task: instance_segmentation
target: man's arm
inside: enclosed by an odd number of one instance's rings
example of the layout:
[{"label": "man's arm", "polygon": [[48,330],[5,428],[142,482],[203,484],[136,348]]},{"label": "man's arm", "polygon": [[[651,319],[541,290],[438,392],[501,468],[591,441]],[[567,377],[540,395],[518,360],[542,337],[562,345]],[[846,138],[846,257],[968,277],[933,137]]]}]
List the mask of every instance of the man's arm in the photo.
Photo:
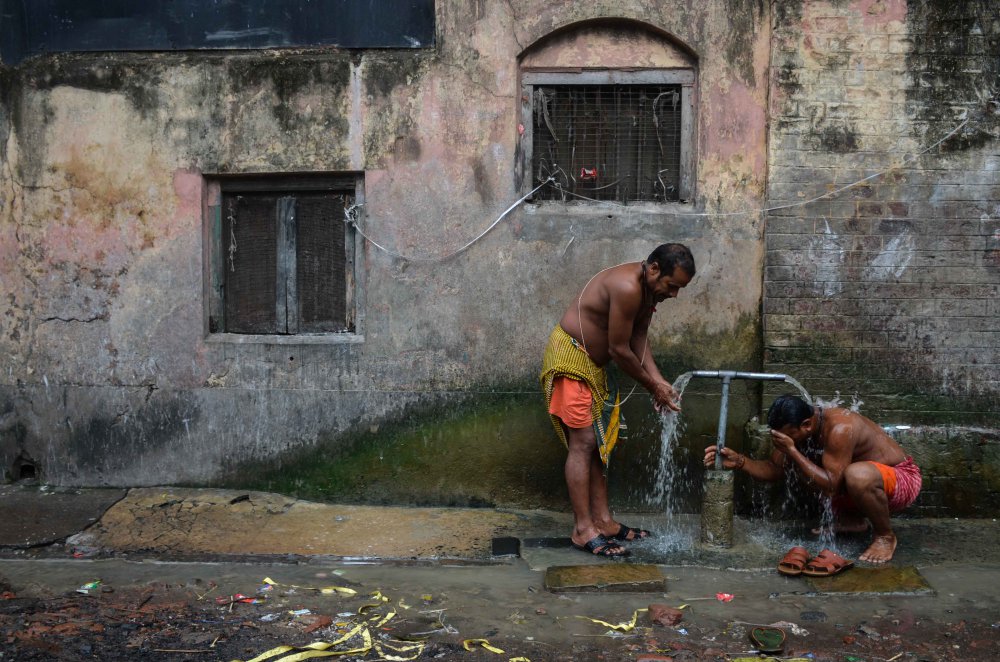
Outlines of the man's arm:
[{"label": "man's arm", "polygon": [[[722,465],[724,469],[735,470],[742,470],[754,479],[769,482],[776,482],[783,477],[784,471],[785,455],[776,449],[767,460],[758,460],[752,459],[728,447],[724,447],[722,451],[723,461]],[[705,449],[704,465],[709,468],[714,468],[717,448],[714,444]]]},{"label": "man's arm", "polygon": [[[650,356],[646,359],[641,358],[646,354],[646,336],[649,320],[639,321],[638,328],[636,319],[640,311],[640,303],[630,296],[626,285],[609,287],[608,342],[609,355],[622,370],[649,391],[657,404],[676,411],[680,409],[674,401],[675,393],[671,385],[663,379]],[[642,343],[638,352],[633,348],[633,344],[638,341]],[[650,372],[644,364],[647,359],[654,368]]]},{"label": "man's arm", "polygon": [[795,447],[794,442],[787,436],[775,430],[771,431],[776,449],[796,465],[809,485],[813,486],[828,496],[833,496],[838,492],[842,484],[844,471],[851,461],[853,453],[853,445],[850,427],[845,425],[837,425],[828,434],[824,447],[822,466],[816,464]]}]

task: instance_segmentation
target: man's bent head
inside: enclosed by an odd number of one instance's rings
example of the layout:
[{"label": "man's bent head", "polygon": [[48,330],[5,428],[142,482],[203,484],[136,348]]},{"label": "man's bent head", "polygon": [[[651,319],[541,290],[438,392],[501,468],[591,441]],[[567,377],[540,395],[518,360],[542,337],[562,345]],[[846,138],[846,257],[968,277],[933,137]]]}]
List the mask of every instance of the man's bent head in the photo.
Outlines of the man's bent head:
[{"label": "man's bent head", "polygon": [[687,275],[689,279],[694,277],[696,273],[695,263],[692,253],[685,245],[677,243],[666,243],[655,248],[646,260],[650,265],[654,264],[658,266],[661,276],[671,276],[676,268],[681,268]]},{"label": "man's bent head", "polygon": [[798,442],[812,434],[814,409],[800,397],[790,394],[784,394],[775,399],[768,411],[767,423],[769,428],[787,434]]},{"label": "man's bent head", "polygon": [[657,304],[666,299],[676,297],[680,289],[686,286],[695,274],[695,268],[694,259],[689,249],[681,244],[669,243],[658,246],[650,255],[646,261],[650,268],[650,276],[646,283],[646,287],[650,288]]}]

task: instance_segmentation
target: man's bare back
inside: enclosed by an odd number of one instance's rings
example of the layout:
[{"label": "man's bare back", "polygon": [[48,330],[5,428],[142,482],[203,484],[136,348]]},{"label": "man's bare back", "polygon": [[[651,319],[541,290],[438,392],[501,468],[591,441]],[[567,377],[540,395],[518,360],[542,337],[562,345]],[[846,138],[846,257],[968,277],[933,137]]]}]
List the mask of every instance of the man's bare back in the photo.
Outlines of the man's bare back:
[{"label": "man's bare back", "polygon": [[899,444],[893,439],[878,425],[866,417],[853,411],[841,408],[828,408],[823,410],[824,423],[820,431],[820,442],[824,449],[832,446],[845,452],[849,451],[850,462],[870,461],[893,466],[903,461],[906,456]]}]

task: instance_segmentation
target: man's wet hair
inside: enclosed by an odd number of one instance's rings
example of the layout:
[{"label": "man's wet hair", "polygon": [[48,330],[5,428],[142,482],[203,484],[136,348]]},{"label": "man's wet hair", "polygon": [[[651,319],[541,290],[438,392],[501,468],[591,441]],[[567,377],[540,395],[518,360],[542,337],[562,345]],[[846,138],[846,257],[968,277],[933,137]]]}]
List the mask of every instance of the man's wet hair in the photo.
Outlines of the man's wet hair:
[{"label": "man's wet hair", "polygon": [[797,428],[808,418],[814,414],[813,408],[801,398],[792,394],[784,394],[775,399],[769,409],[767,419],[768,427],[779,431],[787,425],[791,425]]},{"label": "man's wet hair", "polygon": [[685,245],[677,243],[667,243],[656,247],[646,260],[650,264],[657,263],[662,277],[672,275],[678,266],[690,277],[694,278],[696,272],[694,259],[692,253]]}]

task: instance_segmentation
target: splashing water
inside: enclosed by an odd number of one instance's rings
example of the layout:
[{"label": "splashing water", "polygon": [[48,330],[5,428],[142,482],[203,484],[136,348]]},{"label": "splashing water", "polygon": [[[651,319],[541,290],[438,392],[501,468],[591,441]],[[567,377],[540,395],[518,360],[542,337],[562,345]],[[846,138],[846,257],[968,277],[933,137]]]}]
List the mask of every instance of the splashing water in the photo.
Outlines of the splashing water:
[{"label": "splashing water", "polygon": [[[673,498],[674,487],[679,471],[673,457],[685,427],[680,413],[665,409],[660,413],[661,423],[661,437],[660,455],[654,476],[654,487],[649,501],[662,504],[668,516],[674,514],[676,505]],[[672,384],[680,397],[692,377],[692,373],[684,373]]]},{"label": "splashing water", "polygon": [[[678,463],[675,457],[685,426],[680,413],[665,409],[660,412],[661,424],[661,434],[660,455],[654,474],[654,486],[648,502],[661,505],[667,519],[667,529],[657,534],[656,549],[661,553],[691,549],[696,532],[675,517],[678,507],[676,495],[678,485],[686,480],[686,465]],[[679,376],[673,385],[680,398],[693,375],[689,372]]]},{"label": "splashing water", "polygon": [[834,397],[829,400],[817,397],[814,402],[815,405],[825,409],[839,407],[844,407],[855,413],[859,413],[864,402],[856,392],[851,398],[851,404],[845,407],[845,401],[841,396],[840,391],[835,391]]},{"label": "splashing water", "polygon": [[810,395],[802,385],[798,381],[791,377],[786,375],[785,377],[785,381],[793,386],[798,390],[800,394],[807,404],[813,405],[814,402]]}]

